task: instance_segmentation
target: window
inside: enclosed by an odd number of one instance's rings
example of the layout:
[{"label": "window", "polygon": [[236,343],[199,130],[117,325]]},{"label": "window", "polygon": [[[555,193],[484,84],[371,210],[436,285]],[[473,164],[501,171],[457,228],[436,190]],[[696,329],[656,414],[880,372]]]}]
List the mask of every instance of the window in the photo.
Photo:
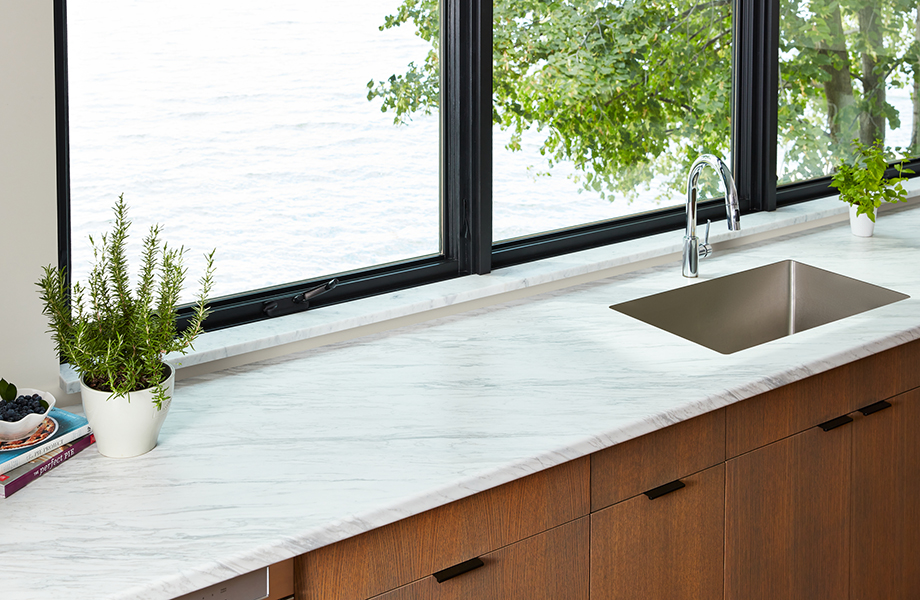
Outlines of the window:
[{"label": "window", "polygon": [[830,175],[837,163],[850,157],[854,138],[867,146],[877,142],[892,149],[892,156],[920,156],[918,133],[920,125],[920,81],[918,45],[920,41],[916,3],[886,0],[852,5],[821,0],[782,0],[781,8],[780,47],[779,57],[781,78],[778,110],[779,150],[777,177],[781,185]]},{"label": "window", "polygon": [[[340,285],[311,303],[318,307],[684,227],[684,179],[689,163],[703,151],[730,159],[744,213],[827,195],[830,170],[851,134],[873,132],[911,157],[917,154],[918,51],[916,6],[885,0],[855,12],[828,0],[664,0],[551,0],[358,0],[322,5],[281,0],[264,4],[166,1],[153,8],[114,1],[56,0],[62,266],[71,265],[79,276],[84,232],[102,229],[113,195],[125,191],[136,221],[164,221],[169,236],[193,246],[196,254],[218,247],[221,292],[208,327],[218,328],[304,310],[293,297],[336,276]],[[828,98],[846,62],[850,76],[850,104]],[[700,205],[700,219],[724,219],[720,200]],[[707,195],[721,196],[713,176]]]},{"label": "window", "polygon": [[535,3],[528,0],[504,0],[495,3],[493,22],[493,107],[496,122],[493,132],[493,238],[496,242],[685,204],[687,170],[701,152],[713,153],[728,160],[730,148],[732,5],[726,0],[667,3],[607,1],[586,1]]},{"label": "window", "polygon": [[321,4],[277,0],[269,3],[164,0],[156,3],[109,0],[69,0],[68,5],[70,103],[70,181],[73,275],[83,280],[93,259],[86,235],[98,232],[110,215],[114,197],[124,191],[136,223],[164,223],[165,237],[187,245],[191,273],[203,254],[216,246],[220,253],[214,296],[226,296],[439,253],[438,109],[413,117],[412,126],[397,127],[367,96],[367,81],[374,75],[396,69],[435,50],[404,29],[377,30],[387,15],[398,9],[398,1],[350,0]]}]

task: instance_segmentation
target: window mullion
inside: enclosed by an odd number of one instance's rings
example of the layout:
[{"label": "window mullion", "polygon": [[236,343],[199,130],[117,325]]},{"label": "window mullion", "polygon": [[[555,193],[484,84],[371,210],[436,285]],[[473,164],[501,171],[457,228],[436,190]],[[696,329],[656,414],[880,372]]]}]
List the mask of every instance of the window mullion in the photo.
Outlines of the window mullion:
[{"label": "window mullion", "polygon": [[734,47],[732,127],[732,145],[733,169],[743,211],[776,210],[776,192],[778,72],[779,0],[737,0],[735,6],[734,31]]},{"label": "window mullion", "polygon": [[458,261],[460,274],[484,274],[491,271],[492,198],[491,193],[491,107],[492,85],[491,32],[492,6],[488,0],[445,0],[442,38],[445,61],[442,73],[442,127],[444,132],[443,193],[447,203],[445,226],[447,256]]},{"label": "window mullion", "polygon": [[459,0],[442,0],[440,19],[440,44],[441,62],[440,85],[440,148],[441,246],[443,255],[450,260],[459,262],[461,254],[461,241],[459,224],[461,220],[460,183],[460,99],[458,94],[459,86],[460,43],[459,36]]},{"label": "window mullion", "polygon": [[55,71],[56,151],[58,240],[58,268],[64,270],[66,286],[70,287],[71,235],[70,185],[69,150],[69,119],[68,66],[66,16],[66,0],[55,0],[53,4],[54,26],[55,30],[54,41]]}]

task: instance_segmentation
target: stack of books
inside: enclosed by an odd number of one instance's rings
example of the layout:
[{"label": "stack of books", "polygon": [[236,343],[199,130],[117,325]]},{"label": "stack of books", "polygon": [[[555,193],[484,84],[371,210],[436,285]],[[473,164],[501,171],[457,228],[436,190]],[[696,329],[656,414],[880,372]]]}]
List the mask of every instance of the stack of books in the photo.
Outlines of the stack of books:
[{"label": "stack of books", "polygon": [[83,417],[57,408],[53,408],[36,431],[27,438],[8,442],[0,442],[0,498],[6,498],[26,485],[74,456],[94,443],[94,438],[87,420]]}]

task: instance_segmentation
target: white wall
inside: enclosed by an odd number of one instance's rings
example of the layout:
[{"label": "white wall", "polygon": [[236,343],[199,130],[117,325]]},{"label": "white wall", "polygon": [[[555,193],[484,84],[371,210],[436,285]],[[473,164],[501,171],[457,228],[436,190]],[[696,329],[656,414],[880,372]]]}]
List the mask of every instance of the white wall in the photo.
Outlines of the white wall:
[{"label": "white wall", "polygon": [[51,0],[0,0],[0,376],[20,386],[52,391],[62,404],[74,403],[76,397],[65,397],[58,384],[58,363],[46,327],[35,282],[40,278],[42,265],[57,264],[57,209],[56,196],[53,8]]}]

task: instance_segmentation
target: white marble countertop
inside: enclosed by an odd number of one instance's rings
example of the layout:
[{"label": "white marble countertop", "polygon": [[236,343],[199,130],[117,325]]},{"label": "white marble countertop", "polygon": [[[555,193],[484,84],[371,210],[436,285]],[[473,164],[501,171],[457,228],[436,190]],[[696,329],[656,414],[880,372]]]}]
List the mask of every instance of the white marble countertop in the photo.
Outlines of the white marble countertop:
[{"label": "white marble countertop", "polygon": [[790,258],[908,294],[912,298],[726,357],[608,309],[609,305],[695,282],[682,279],[678,262],[180,382],[157,449],[142,457],[124,460],[103,459],[92,448],[0,504],[0,596],[15,600],[169,599],[497,485],[920,337],[920,208],[882,215],[874,238],[854,238],[844,223],[726,251],[702,262],[700,281]]}]

